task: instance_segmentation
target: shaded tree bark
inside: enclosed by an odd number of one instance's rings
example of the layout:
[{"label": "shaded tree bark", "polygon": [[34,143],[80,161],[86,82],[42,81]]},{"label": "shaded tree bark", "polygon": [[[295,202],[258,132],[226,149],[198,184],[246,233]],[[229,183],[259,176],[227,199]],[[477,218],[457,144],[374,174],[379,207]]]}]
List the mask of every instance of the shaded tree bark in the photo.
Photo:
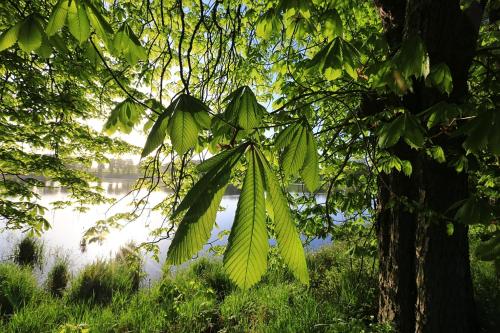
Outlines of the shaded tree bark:
[{"label": "shaded tree bark", "polygon": [[[453,167],[434,161],[423,152],[412,150],[402,142],[391,149],[393,154],[412,163],[413,172],[410,178],[396,172],[379,176],[379,188],[377,230],[379,246],[380,274],[379,321],[393,323],[398,332],[478,332],[478,326],[474,303],[469,258],[467,227],[453,222],[453,212],[449,212],[449,207],[468,196],[467,177],[466,173],[457,173]],[[414,81],[413,91],[405,96],[400,104],[415,115],[441,100],[460,103],[466,99],[468,71],[475,51],[480,21],[485,3],[472,5],[465,13],[460,9],[458,0],[409,0],[405,1],[389,0],[374,0],[383,23],[389,45],[394,52],[406,37],[413,34],[419,34],[426,46],[430,57],[431,66],[443,62],[448,65],[452,74],[454,87],[452,94],[448,97],[431,88],[426,87],[422,81]],[[461,152],[462,139],[449,136],[436,130],[433,142],[441,146],[448,156]],[[448,236],[447,227],[449,223],[453,224],[453,234]]]}]

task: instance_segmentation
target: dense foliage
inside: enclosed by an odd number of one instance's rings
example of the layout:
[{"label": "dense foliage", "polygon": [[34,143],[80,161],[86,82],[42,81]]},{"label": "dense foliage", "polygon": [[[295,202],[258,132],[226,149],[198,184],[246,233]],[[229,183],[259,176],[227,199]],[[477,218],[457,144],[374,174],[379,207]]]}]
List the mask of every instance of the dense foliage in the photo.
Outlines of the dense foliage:
[{"label": "dense foliage", "polygon": [[[230,182],[242,189],[223,264],[232,280],[245,289],[259,281],[267,267],[268,238],[275,238],[282,258],[298,279],[307,284],[309,278],[299,234],[325,236],[338,230],[335,219],[342,212],[342,221],[352,228],[372,222],[380,203],[375,192],[384,185],[382,175],[423,173],[417,161],[429,161],[468,177],[468,197],[439,212],[407,196],[392,196],[385,207],[403,206],[405,210],[446,222],[448,235],[453,235],[456,223],[484,225],[483,242],[476,250],[480,258],[500,264],[500,232],[498,225],[500,121],[499,110],[499,35],[498,4],[491,1],[464,1],[461,5],[464,14],[480,5],[479,37],[465,92],[455,90],[451,65],[430,56],[421,33],[405,30],[403,42],[395,46],[381,23],[381,8],[368,1],[317,0],[299,1],[129,1],[61,0],[50,4],[40,1],[2,3],[0,46],[2,85],[1,133],[13,140],[2,139],[2,216],[17,227],[44,223],[32,187],[42,185],[34,178],[24,178],[37,172],[72,188],[74,198],[83,203],[100,201],[101,197],[88,186],[88,175],[70,166],[104,158],[101,147],[123,152],[124,147],[90,130],[81,120],[109,114],[104,130],[129,132],[143,125],[147,140],[142,152],[144,176],[135,189],[150,192],[162,185],[174,191],[157,208],[165,215],[166,223],[154,233],[159,239],[172,239],[167,261],[176,265],[196,254],[208,240],[223,193]],[[406,106],[417,94],[437,96],[433,105],[416,110]],[[296,181],[305,183],[305,195],[297,199],[282,189]],[[137,198],[134,214],[140,214],[148,196]],[[318,191],[326,192],[326,202],[319,202],[314,198]],[[154,251],[156,242],[142,245]],[[396,152],[406,148],[408,159]],[[191,160],[203,160],[195,169]],[[460,143],[458,148],[448,143],[454,140]]]}]

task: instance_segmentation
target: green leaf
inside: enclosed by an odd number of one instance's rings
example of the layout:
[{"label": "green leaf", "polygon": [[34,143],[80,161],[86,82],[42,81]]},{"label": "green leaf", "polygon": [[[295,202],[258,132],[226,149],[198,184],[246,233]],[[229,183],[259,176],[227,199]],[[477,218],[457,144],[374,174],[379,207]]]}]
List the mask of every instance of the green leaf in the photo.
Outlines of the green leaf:
[{"label": "green leaf", "polygon": [[243,289],[247,289],[259,281],[266,269],[267,265],[267,255],[269,246],[266,225],[264,190],[262,170],[257,160],[255,149],[251,149],[247,154],[248,166],[244,180],[236,211],[235,220],[231,230],[226,251],[224,255],[224,268],[233,282]]},{"label": "green leaf", "polygon": [[194,147],[197,142],[198,134],[198,127],[191,113],[187,111],[177,109],[174,112],[168,123],[167,130],[171,140],[173,148],[175,149],[178,154],[182,155],[191,148]]},{"label": "green leaf", "polygon": [[358,63],[359,53],[351,44],[339,37],[338,37],[328,44],[314,56],[309,65],[309,67],[318,66],[319,71],[325,75],[327,79],[332,80],[339,78],[342,74],[342,70],[345,70],[353,79],[357,78],[356,68]]},{"label": "green leaf", "polygon": [[412,35],[404,40],[401,47],[394,57],[393,61],[401,71],[404,77],[408,78],[413,75],[418,78],[422,76],[425,78],[429,73],[429,57],[422,39],[417,35]]},{"label": "green leaf", "polygon": [[41,58],[45,58],[45,59],[49,58],[52,53],[52,47],[47,37],[46,36],[42,36],[42,42],[41,46],[37,49],[36,48],[35,53],[39,55]]},{"label": "green leaf", "polygon": [[120,28],[115,35],[113,42],[113,46],[118,55],[123,55],[131,65],[135,65],[139,60],[143,60],[147,58],[147,55],[139,40],[130,27],[125,22]]},{"label": "green leaf", "polygon": [[307,131],[307,150],[303,167],[301,171],[301,176],[307,188],[310,192],[314,192],[318,188],[320,184],[319,170],[318,159],[317,147],[315,139],[313,135],[310,131]]},{"label": "green leaf", "polygon": [[402,160],[404,161],[401,161],[402,170],[405,175],[409,177],[411,176],[412,172],[412,167],[411,162],[407,160]]},{"label": "green leaf", "polygon": [[164,110],[162,114],[158,117],[150,131],[146,140],[143,150],[141,154],[141,158],[142,158],[148,155],[154,150],[158,147],[164,142],[166,135],[168,123],[168,118],[172,113],[174,109],[174,103],[173,103]]},{"label": "green leaf", "polygon": [[276,138],[274,146],[275,150],[279,151],[280,150],[284,148],[290,144],[297,130],[298,124],[294,124],[290,125],[279,133]]},{"label": "green leaf", "polygon": [[51,36],[58,32],[65,24],[68,12],[69,0],[59,0],[53,10],[48,22],[46,29],[46,35]]},{"label": "green leaf", "polygon": [[404,125],[403,136],[405,140],[411,147],[415,148],[419,148],[423,146],[425,140],[422,128],[418,122],[416,116],[410,113],[406,112],[404,116]]},{"label": "green leaf", "polygon": [[231,168],[240,159],[248,145],[245,143],[233,149],[219,153],[198,166],[201,172],[207,172],[188,192],[174,212],[172,218],[174,218],[187,209],[195,202],[196,202],[198,197],[206,192],[211,185],[210,183],[214,177],[230,164]]},{"label": "green leaf", "polygon": [[492,153],[496,155],[500,155],[500,117],[494,108],[490,110],[481,110],[475,118],[469,121],[460,131],[463,132],[467,135],[467,139],[464,142],[463,147],[469,151],[477,153],[482,150],[488,149]]},{"label": "green leaf", "polygon": [[433,86],[443,93],[447,93],[449,95],[453,89],[453,85],[451,72],[448,66],[444,63],[440,63],[440,64],[433,66],[426,80],[426,86]]},{"label": "green leaf", "polygon": [[180,154],[184,153],[189,149],[196,145],[198,137],[199,125],[201,123],[205,125],[207,121],[201,118],[205,116],[198,113],[208,113],[208,107],[200,100],[192,96],[185,94],[181,94],[176,98],[162,114],[158,117],[149,134],[141,156],[146,156],[162,144],[168,131],[171,138],[174,149]]},{"label": "green leaf", "polygon": [[15,44],[18,39],[19,31],[22,25],[22,22],[19,22],[13,26],[5,31],[0,36],[0,52],[4,50],[9,48]]},{"label": "green leaf", "polygon": [[378,139],[378,145],[382,148],[387,148],[392,146],[398,142],[403,132],[404,128],[404,118],[402,114],[395,119],[391,122],[384,124],[380,129],[378,133],[379,138]]},{"label": "green leaf", "polygon": [[176,218],[179,214],[187,210],[182,220],[171,244],[167,256],[167,262],[173,264],[179,264],[186,260],[190,259],[195,253],[201,249],[208,239],[215,220],[216,214],[231,175],[232,170],[241,157],[247,145],[243,145],[233,150],[231,154],[225,154],[223,158],[219,158],[216,163],[212,163],[211,168],[197,182],[188,192],[179,205],[173,214],[172,219]]},{"label": "green leaf", "polygon": [[132,99],[128,98],[120,103],[114,108],[104,126],[104,131],[108,134],[112,134],[118,130],[125,133],[130,133],[133,127],[140,121],[144,108],[133,101]]},{"label": "green leaf", "polygon": [[190,207],[184,216],[175,234],[167,254],[167,263],[178,265],[189,259],[200,250],[209,238],[219,206],[230,178],[230,170],[225,169],[211,179],[210,188],[202,195],[197,197],[197,200]]},{"label": "green leaf", "polygon": [[108,36],[113,34],[113,29],[99,11],[92,3],[88,2],[86,5],[86,10],[90,23],[96,32],[96,34],[100,37],[107,43]]},{"label": "green leaf", "polygon": [[211,119],[207,111],[201,111],[199,112],[194,112],[193,115],[195,121],[200,129],[210,129],[211,125]]},{"label": "green leaf", "polygon": [[287,201],[275,176],[275,174],[262,154],[259,152],[258,156],[261,169],[264,170],[266,191],[268,196],[267,200],[271,200],[272,212],[269,213],[273,218],[279,251],[285,263],[293,273],[295,277],[305,284],[309,284],[309,278],[305,256],[303,247],[289,209]]},{"label": "green leaf", "polygon": [[440,163],[444,163],[446,160],[445,154],[443,150],[440,146],[434,146],[429,149],[429,155],[438,162]]},{"label": "green leaf", "polygon": [[23,23],[19,31],[18,38],[18,43],[20,47],[23,51],[28,52],[28,53],[37,49],[41,46],[42,42],[42,29],[40,25],[37,20],[33,16],[29,16]]},{"label": "green leaf", "polygon": [[294,175],[301,169],[304,164],[307,152],[307,129],[302,126],[298,126],[295,131],[294,136],[290,144],[286,148],[282,156],[282,166],[285,176]]},{"label": "green leaf", "polygon": [[429,129],[437,125],[442,124],[448,126],[452,120],[460,115],[460,108],[456,104],[452,104],[442,101],[423,111],[425,113],[430,115],[427,122],[427,126]]},{"label": "green leaf", "polygon": [[68,10],[68,27],[71,34],[81,43],[87,40],[90,34],[90,26],[86,11],[84,6],[80,0],[71,0]]},{"label": "green leaf", "polygon": [[281,23],[278,16],[273,8],[271,8],[262,16],[258,19],[256,27],[256,36],[260,38],[265,40],[270,38],[273,33],[279,33],[281,30]]},{"label": "green leaf", "polygon": [[201,172],[206,172],[218,165],[236,152],[236,151],[241,150],[242,146],[238,146],[238,147],[226,150],[223,151],[216,155],[215,155],[208,159],[197,165],[197,170]]},{"label": "green leaf", "polygon": [[227,121],[233,124],[237,125],[246,130],[256,128],[261,124],[263,115],[266,113],[265,108],[257,102],[255,95],[249,87],[243,86],[232,92],[226,99],[230,99],[224,114]]},{"label": "green leaf", "polygon": [[323,20],[325,36],[329,36],[334,37],[336,36],[341,37],[343,32],[342,20],[341,20],[340,16],[336,10],[334,9],[330,9],[325,12],[324,17],[324,22]]}]

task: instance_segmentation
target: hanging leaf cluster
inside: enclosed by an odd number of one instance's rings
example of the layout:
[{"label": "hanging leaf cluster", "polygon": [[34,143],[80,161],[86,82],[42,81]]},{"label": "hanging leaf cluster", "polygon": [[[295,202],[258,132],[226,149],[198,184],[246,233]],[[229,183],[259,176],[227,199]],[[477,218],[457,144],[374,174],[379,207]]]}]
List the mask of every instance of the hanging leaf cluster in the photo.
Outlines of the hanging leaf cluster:
[{"label": "hanging leaf cluster", "polygon": [[247,289],[259,281],[267,268],[267,256],[269,244],[266,222],[266,208],[273,221],[279,250],[285,262],[300,281],[307,284],[309,280],[303,247],[290,213],[287,201],[272,170],[264,156],[255,145],[247,142],[235,148],[221,152],[198,166],[199,170],[206,173],[189,191],[174,213],[174,218],[186,210],[168,250],[167,263],[178,264],[189,259],[200,250],[209,238],[215,220],[216,212],[236,164],[246,156],[247,168],[236,211],[235,219],[231,230],[226,251],[224,255],[224,267],[229,276],[239,287]]},{"label": "hanging leaf cluster", "polygon": [[461,128],[460,131],[466,133],[467,137],[463,145],[466,150],[477,153],[485,149],[495,155],[500,155],[500,116],[498,111],[494,109],[484,110],[475,118]]},{"label": "hanging leaf cluster", "polygon": [[30,52],[38,49],[41,47],[44,34],[42,26],[42,21],[33,14],[2,33],[0,37],[0,51],[2,51],[13,46],[17,42],[21,49],[26,52]]},{"label": "hanging leaf cluster", "polygon": [[265,40],[269,39],[272,35],[280,32],[282,28],[282,24],[274,8],[271,8],[260,17],[257,22],[256,27],[256,33],[257,37]]},{"label": "hanging leaf cluster", "polygon": [[66,25],[72,35],[76,38],[79,43],[83,43],[89,38],[91,31],[91,27],[95,30],[96,34],[106,42],[113,31],[111,27],[104,18],[98,9],[89,1],[75,0],[59,0],[54,8],[49,20],[46,30],[48,36],[52,36],[59,31]]},{"label": "hanging leaf cluster", "polygon": [[261,125],[263,116],[266,112],[265,107],[259,104],[253,91],[247,86],[243,86],[230,93],[225,99],[228,103],[224,113],[224,117],[227,122],[241,129],[246,130],[253,129]]},{"label": "hanging leaf cluster", "polygon": [[77,0],[59,0],[53,9],[45,29],[43,28],[44,22],[35,13],[5,31],[0,36],[0,52],[11,47],[17,42],[20,48],[27,53],[34,51],[44,57],[49,57],[53,46],[58,47],[65,44],[57,41],[56,35],[65,25],[73,37],[81,44],[87,41],[91,34],[92,29],[116,56],[123,56],[131,65],[135,65],[138,61],[147,59],[147,53],[137,37],[125,22],[114,35],[113,29],[96,6],[91,1]]},{"label": "hanging leaf cluster", "polygon": [[359,53],[354,46],[340,37],[336,37],[317,53],[312,59],[309,64],[310,67],[316,67],[330,80],[334,80],[340,77],[344,70],[348,75],[354,79],[356,79],[358,75],[356,70],[358,66]]},{"label": "hanging leaf cluster", "polygon": [[131,65],[135,65],[139,60],[144,60],[148,57],[144,48],[141,44],[138,38],[134,33],[127,23],[124,23],[116,33],[113,41],[113,45],[116,55],[124,57]]},{"label": "hanging leaf cluster", "polygon": [[209,109],[202,101],[192,96],[186,94],[182,94],[175,98],[172,102],[158,117],[151,129],[142,152],[141,156],[144,157],[148,155],[163,143],[167,134],[169,135],[173,147],[178,154],[183,154],[198,143],[198,135],[201,130],[210,128],[210,118],[208,113]]},{"label": "hanging leaf cluster", "polygon": [[313,134],[309,128],[301,122],[289,126],[276,136],[275,147],[278,151],[282,151],[281,155],[281,165],[286,177],[295,175],[299,172],[308,190],[313,192],[318,188],[320,183],[317,150],[317,145]]},{"label": "hanging leaf cluster", "polygon": [[408,112],[406,112],[398,116],[393,120],[381,126],[378,132],[378,145],[382,148],[387,148],[395,145],[402,136],[407,144],[414,148],[419,148],[423,146],[425,139],[423,130],[416,116]]},{"label": "hanging leaf cluster", "polygon": [[448,66],[444,63],[440,63],[432,67],[430,72],[426,79],[426,85],[435,87],[441,92],[450,95],[453,89],[453,84],[452,79],[451,72]]},{"label": "hanging leaf cluster", "polygon": [[128,98],[116,105],[117,106],[113,109],[104,126],[104,131],[108,134],[112,134],[118,130],[125,133],[130,133],[135,125],[137,125],[142,118],[145,109],[130,98]]}]

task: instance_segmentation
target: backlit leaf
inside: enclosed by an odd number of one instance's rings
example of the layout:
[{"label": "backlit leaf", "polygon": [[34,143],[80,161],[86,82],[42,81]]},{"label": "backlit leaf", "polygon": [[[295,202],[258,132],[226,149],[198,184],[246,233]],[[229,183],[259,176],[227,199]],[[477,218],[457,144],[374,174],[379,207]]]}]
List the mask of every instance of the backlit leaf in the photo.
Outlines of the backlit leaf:
[{"label": "backlit leaf", "polygon": [[312,133],[309,130],[307,133],[307,151],[303,167],[300,173],[303,180],[307,188],[310,192],[314,192],[318,187],[320,183],[318,157],[317,147],[315,139]]},{"label": "backlit leaf", "polygon": [[261,124],[263,115],[265,114],[265,108],[257,102],[255,95],[249,87],[243,86],[234,91],[225,99],[229,101],[225,111],[225,119],[232,124],[240,126],[243,129],[252,129],[257,127]]},{"label": "backlit leaf", "polygon": [[86,11],[84,6],[80,0],[72,0],[68,8],[68,14],[67,18],[68,20],[68,27],[72,35],[81,43],[87,40],[90,34],[90,26]]},{"label": "backlit leaf", "polygon": [[86,11],[91,25],[95,30],[97,35],[107,42],[109,35],[113,34],[113,30],[109,24],[99,11],[93,4],[89,2],[86,6]]},{"label": "backlit leaf", "polygon": [[307,152],[307,130],[304,126],[299,126],[296,130],[293,138],[290,144],[286,148],[282,156],[282,165],[285,175],[294,175],[302,168]]},{"label": "backlit leaf", "polygon": [[408,78],[413,75],[418,78],[422,76],[425,78],[429,73],[429,57],[422,39],[417,35],[412,35],[403,41],[402,45],[394,57],[393,61],[395,62],[405,78]]},{"label": "backlit leaf", "polygon": [[230,278],[241,288],[246,289],[250,287],[260,280],[266,269],[267,265],[267,254],[269,245],[265,220],[265,212],[264,189],[262,178],[262,171],[253,148],[247,154],[248,165],[237,207],[234,223],[231,230],[226,251],[224,255],[224,267]]},{"label": "backlit leaf", "polygon": [[18,38],[18,43],[21,49],[26,52],[30,52],[35,50],[41,46],[42,42],[42,29],[37,19],[32,16],[26,19],[23,23],[19,31]]},{"label": "backlit leaf", "polygon": [[404,130],[404,118],[402,114],[395,119],[391,122],[384,124],[380,129],[378,133],[378,145],[382,148],[387,148],[392,146],[398,142]]},{"label": "backlit leaf", "polygon": [[154,150],[162,144],[165,139],[167,131],[168,121],[169,121],[168,117],[172,114],[174,107],[174,103],[173,103],[163,111],[163,112],[157,119],[151,129],[146,140],[143,150],[140,157],[144,157],[148,155]]},{"label": "backlit leaf", "polygon": [[430,72],[426,79],[426,86],[435,86],[439,90],[444,93],[450,94],[453,89],[453,84],[452,79],[451,72],[448,66],[444,63],[440,63],[432,67]]},{"label": "backlit leaf", "polygon": [[180,109],[176,109],[173,114],[168,123],[167,130],[171,140],[173,147],[179,155],[183,154],[195,145],[197,141],[198,133],[198,127],[192,115],[189,111],[185,111]]},{"label": "backlit leaf", "polygon": [[50,17],[46,29],[47,36],[51,36],[58,32],[65,24],[68,12],[69,0],[59,0],[54,8]]},{"label": "backlit leaf", "polygon": [[273,221],[275,228],[279,252],[285,263],[290,269],[296,278],[305,284],[309,284],[309,278],[304,250],[294,222],[291,215],[287,201],[273,171],[264,157],[259,151],[258,157],[262,170],[264,170],[267,199],[271,201]]},{"label": "backlit leaf", "polygon": [[18,39],[18,37],[19,31],[22,25],[22,22],[18,22],[17,24],[3,32],[0,36],[0,52],[14,45]]},{"label": "backlit leaf", "polygon": [[217,211],[230,178],[231,172],[245,150],[246,146],[241,146],[231,154],[227,154],[216,163],[213,164],[211,169],[205,174],[200,179],[188,192],[174,213],[172,219],[187,210],[177,229],[173,240],[169,248],[167,256],[167,262],[171,264],[179,264],[189,259],[200,250],[209,238],[215,219]]}]

